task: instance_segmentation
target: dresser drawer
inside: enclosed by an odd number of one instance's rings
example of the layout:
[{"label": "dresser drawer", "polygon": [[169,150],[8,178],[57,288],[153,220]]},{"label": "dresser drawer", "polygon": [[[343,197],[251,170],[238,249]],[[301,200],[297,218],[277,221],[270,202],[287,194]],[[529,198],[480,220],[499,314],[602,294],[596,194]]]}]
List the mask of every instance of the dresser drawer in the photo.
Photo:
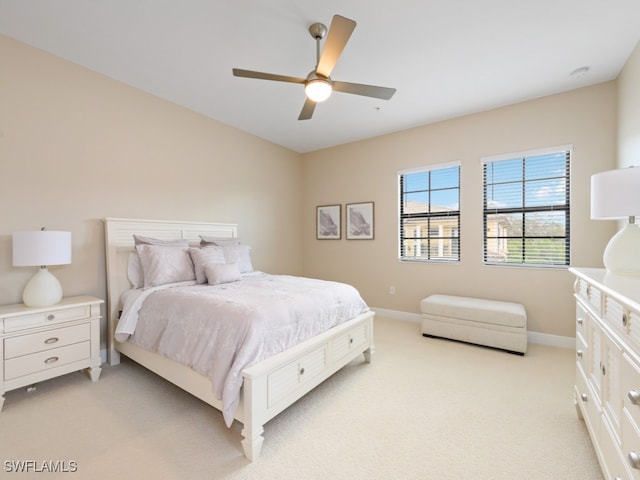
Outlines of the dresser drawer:
[{"label": "dresser drawer", "polygon": [[587,354],[588,355],[587,345],[582,335],[578,334],[576,336],[576,360],[584,372],[587,368],[588,364]]},{"label": "dresser drawer", "polygon": [[91,350],[90,341],[79,343],[22,356],[6,360],[4,364],[5,374],[5,381],[31,374],[48,370],[56,367],[90,358]]},{"label": "dresser drawer", "polygon": [[587,325],[588,319],[587,314],[585,310],[580,303],[576,302],[576,331],[577,335],[581,335],[583,339],[587,339]]},{"label": "dresser drawer", "polygon": [[601,410],[598,399],[594,394],[587,381],[585,373],[578,364],[576,374],[576,392],[577,396],[576,401],[582,412],[586,424],[593,440],[598,438],[600,434],[601,416]]},{"label": "dresser drawer", "polygon": [[4,344],[5,358],[9,359],[16,357],[60,347],[89,340],[91,335],[91,327],[89,323],[66,327],[41,332],[8,338],[4,340]]},{"label": "dresser drawer", "polygon": [[588,304],[593,308],[599,316],[601,308],[601,303],[602,295],[600,290],[596,287],[583,279],[577,279],[577,287],[576,294]]},{"label": "dresser drawer", "polygon": [[51,325],[55,325],[57,323],[88,318],[90,317],[90,305],[54,310],[19,316],[14,318],[4,318],[4,329],[5,333],[9,333],[19,331],[28,328],[33,328]]},{"label": "dresser drawer", "polygon": [[324,370],[327,366],[327,344],[311,352],[297,360],[283,367],[268,375],[267,380],[267,394],[268,406],[270,407],[286,397],[302,385]]},{"label": "dresser drawer", "polygon": [[604,464],[603,466],[606,473],[605,477],[618,480],[630,480],[634,477],[630,472],[630,468],[627,459],[623,457],[618,447],[619,443],[615,435],[606,421],[602,425],[602,433],[599,444],[603,454],[602,459]]},{"label": "dresser drawer", "polygon": [[623,400],[623,404],[636,425],[640,425],[640,367],[628,354],[623,354],[621,388]]},{"label": "dresser drawer", "polygon": [[632,474],[634,479],[640,480],[640,434],[629,413],[626,409],[623,409],[622,436],[622,454],[628,467]]},{"label": "dresser drawer", "polygon": [[629,316],[624,307],[615,299],[607,295],[605,295],[603,299],[603,318],[606,323],[621,332],[626,333],[629,322]]}]

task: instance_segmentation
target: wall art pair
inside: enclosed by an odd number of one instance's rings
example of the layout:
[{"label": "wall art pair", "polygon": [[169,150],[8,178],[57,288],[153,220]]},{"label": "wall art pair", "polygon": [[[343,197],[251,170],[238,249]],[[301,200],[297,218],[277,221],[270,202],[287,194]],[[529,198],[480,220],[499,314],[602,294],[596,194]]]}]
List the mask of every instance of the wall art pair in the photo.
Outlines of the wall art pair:
[{"label": "wall art pair", "polygon": [[[346,240],[370,240],[374,238],[374,202],[365,202],[361,203],[345,204],[345,218]],[[337,240],[342,238],[341,230],[342,224],[342,208],[339,203],[338,205],[325,205],[317,207],[317,226],[316,231],[318,240]]]}]

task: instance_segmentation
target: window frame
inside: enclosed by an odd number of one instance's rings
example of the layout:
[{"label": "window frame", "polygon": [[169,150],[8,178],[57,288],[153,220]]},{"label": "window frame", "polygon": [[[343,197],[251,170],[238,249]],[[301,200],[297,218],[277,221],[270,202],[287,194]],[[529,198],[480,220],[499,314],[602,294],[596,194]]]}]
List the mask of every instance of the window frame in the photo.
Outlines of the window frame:
[{"label": "window frame", "polygon": [[[434,263],[445,264],[459,264],[461,257],[461,213],[460,209],[461,177],[461,162],[457,161],[397,171],[398,197],[399,201],[398,210],[398,260],[402,262]],[[413,193],[417,191],[404,192],[404,177],[415,173],[429,173],[429,188],[420,191],[426,192],[430,200],[432,191],[439,191],[457,189],[457,210],[449,210],[437,212],[405,213],[404,208],[404,194]],[[417,237],[422,241],[426,240],[427,244],[426,249],[427,254],[418,257],[406,255],[404,249],[405,241],[411,237],[405,236],[404,221],[413,219],[419,220],[425,219],[427,236]],[[431,188],[431,172],[445,169],[457,168],[457,187]],[[452,230],[455,234],[450,236],[432,235],[431,232],[440,226],[431,224],[432,219],[446,219],[455,217],[456,223]],[[432,257],[431,253],[435,247],[439,253],[445,248],[445,241],[450,242],[449,249],[455,248],[456,252],[455,258],[440,257],[436,256]],[[437,240],[437,244],[431,245],[433,240]],[[431,206],[428,201],[429,211]]]},{"label": "window frame", "polygon": [[[503,266],[517,268],[548,268],[567,269],[571,263],[571,224],[570,220],[571,208],[571,171],[572,145],[557,146],[482,158],[482,211],[483,233],[482,257],[483,265],[490,266]],[[562,205],[551,203],[539,205],[527,206],[526,202],[527,182],[540,182],[539,178],[527,178],[526,171],[526,161],[540,156],[559,154],[564,155],[564,175],[560,178],[564,178],[564,201]],[[487,165],[505,161],[515,161],[520,159],[522,163],[522,188],[519,192],[522,197],[522,207],[487,207],[488,196],[487,191]],[[527,240],[533,240],[546,239],[551,240],[564,239],[564,263],[540,263],[533,261],[527,261]],[[526,220],[526,214],[547,213],[564,212],[564,235],[560,236],[554,235],[527,235]],[[522,214],[521,236],[496,236],[488,237],[488,216],[502,214],[507,215]],[[497,242],[506,242],[519,239],[522,257],[520,262],[494,261],[488,260],[488,239],[493,239]]]}]

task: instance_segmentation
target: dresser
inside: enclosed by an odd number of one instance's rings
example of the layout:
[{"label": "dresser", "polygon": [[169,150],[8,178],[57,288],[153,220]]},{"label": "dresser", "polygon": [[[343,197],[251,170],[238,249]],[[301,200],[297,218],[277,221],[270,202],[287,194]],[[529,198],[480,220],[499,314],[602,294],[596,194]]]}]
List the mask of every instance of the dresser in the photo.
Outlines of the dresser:
[{"label": "dresser", "polygon": [[574,291],[576,302],[576,379],[574,398],[578,414],[585,422],[605,477],[614,480],[640,479],[640,277],[617,276],[608,273],[603,269],[571,268],[570,272],[575,276]]},{"label": "dresser", "polygon": [[65,297],[57,304],[46,307],[29,307],[23,304],[0,306],[0,410],[3,406],[5,392],[71,372],[86,369],[92,381],[97,381],[101,371],[100,340],[100,324],[102,299],[89,296]]}]

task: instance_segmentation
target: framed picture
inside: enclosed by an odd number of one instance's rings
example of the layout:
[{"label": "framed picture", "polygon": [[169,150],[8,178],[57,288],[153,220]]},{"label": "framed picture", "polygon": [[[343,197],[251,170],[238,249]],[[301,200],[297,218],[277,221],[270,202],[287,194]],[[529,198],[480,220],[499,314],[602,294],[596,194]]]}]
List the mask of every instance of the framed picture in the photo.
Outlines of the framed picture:
[{"label": "framed picture", "polygon": [[317,206],[317,239],[341,239],[341,205],[326,205],[326,206]]},{"label": "framed picture", "polygon": [[347,204],[345,213],[346,219],[346,236],[347,240],[354,239],[360,239],[365,240],[374,238],[374,202],[366,202],[362,203]]}]

